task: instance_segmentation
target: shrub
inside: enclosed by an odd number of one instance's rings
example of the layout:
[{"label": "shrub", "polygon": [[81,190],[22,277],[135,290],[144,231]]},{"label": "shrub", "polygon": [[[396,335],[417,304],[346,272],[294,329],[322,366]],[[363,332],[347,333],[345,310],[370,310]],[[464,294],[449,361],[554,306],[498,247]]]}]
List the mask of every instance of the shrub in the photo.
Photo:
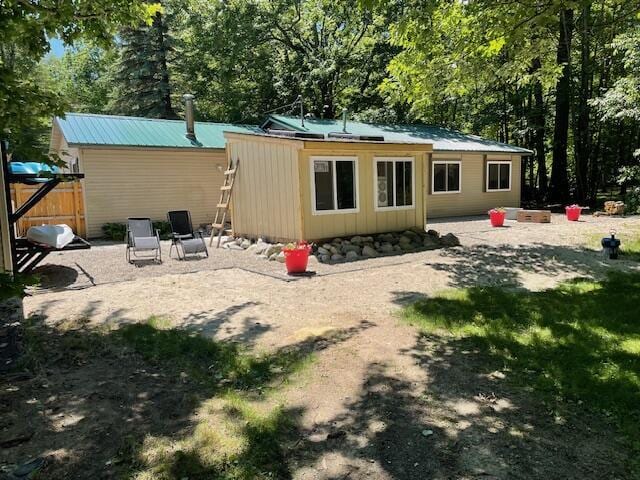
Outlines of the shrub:
[{"label": "shrub", "polygon": [[122,223],[107,223],[102,226],[102,230],[105,238],[116,241],[122,241],[125,239],[126,231],[126,224]]},{"label": "shrub", "polygon": [[[119,223],[116,222],[112,223],[107,223],[102,226],[103,236],[107,239],[117,241],[124,241],[127,227],[125,223]],[[165,240],[170,239],[171,229],[170,223],[166,221],[155,221],[153,224],[153,229],[159,231],[160,239]]]},{"label": "shrub", "polygon": [[23,298],[26,294],[26,290],[27,286],[34,285],[38,283],[37,277],[28,275],[19,275],[17,274],[14,276],[8,273],[0,272],[0,303],[14,297]]},{"label": "shrub", "polygon": [[627,192],[624,199],[627,212],[632,214],[636,213],[640,213],[640,166],[625,166],[620,169],[620,174],[617,180],[620,185],[627,185]]}]

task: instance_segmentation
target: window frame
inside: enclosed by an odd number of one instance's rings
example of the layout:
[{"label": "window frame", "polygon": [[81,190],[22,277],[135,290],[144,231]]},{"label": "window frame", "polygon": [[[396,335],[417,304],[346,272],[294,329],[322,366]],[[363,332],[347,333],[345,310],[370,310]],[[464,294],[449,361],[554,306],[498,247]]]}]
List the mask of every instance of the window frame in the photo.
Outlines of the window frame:
[{"label": "window frame", "polygon": [[[486,192],[507,192],[511,191],[512,187],[513,162],[510,160],[487,160],[486,165],[486,182],[485,186]],[[489,188],[489,182],[490,180],[489,175],[490,165],[497,165],[499,166],[504,164],[509,165],[509,185],[507,189],[501,188],[493,189]],[[500,185],[500,167],[498,167],[498,188]]]},{"label": "window frame", "polygon": [[[375,156],[373,164],[373,201],[374,211],[381,211],[414,210],[416,207],[416,202],[415,197],[416,193],[415,188],[416,184],[415,157],[379,157]],[[396,194],[396,173],[395,164],[398,162],[408,162],[411,164],[412,184],[412,192],[411,205],[394,206],[388,206],[382,207],[378,206],[378,163],[382,163],[385,162],[393,162],[393,182],[392,180],[393,190],[392,195],[395,204]]]},{"label": "window frame", "polygon": [[[438,159],[436,160],[432,160],[431,165],[431,193],[435,195],[458,194],[462,193],[462,160],[454,160]],[[447,165],[449,164],[457,164],[458,166],[459,175],[458,190],[435,191],[435,165]],[[446,166],[445,174],[445,186],[448,187],[448,169]]]},{"label": "window frame", "polygon": [[[337,214],[345,214],[358,213],[360,210],[359,187],[359,168],[357,156],[310,156],[309,163],[310,172],[309,172],[311,191],[311,211],[313,216]],[[316,210],[316,192],[314,162],[316,161],[328,161],[333,163],[332,174],[333,195],[334,209],[330,210]],[[350,161],[354,162],[354,191],[356,208],[348,209],[338,209],[337,192],[337,180],[336,161]]]}]

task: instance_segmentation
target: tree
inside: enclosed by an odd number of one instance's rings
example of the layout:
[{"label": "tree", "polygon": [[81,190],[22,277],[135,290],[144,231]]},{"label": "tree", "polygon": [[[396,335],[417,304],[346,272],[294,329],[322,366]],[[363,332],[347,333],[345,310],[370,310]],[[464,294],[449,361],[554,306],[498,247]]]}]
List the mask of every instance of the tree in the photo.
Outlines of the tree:
[{"label": "tree", "polygon": [[134,27],[125,28],[120,32],[119,59],[115,77],[117,88],[113,94],[110,110],[116,113],[128,115],[159,118],[178,118],[172,106],[168,63],[168,59],[171,49],[171,42],[165,17],[161,12],[157,12],[151,24],[144,24]]},{"label": "tree", "polygon": [[173,72],[182,90],[196,93],[200,115],[213,120],[254,121],[262,119],[265,112],[280,105],[289,103],[299,95],[303,96],[306,110],[319,117],[333,118],[344,108],[361,114],[361,118],[385,116],[384,109],[391,107],[376,88],[386,75],[386,64],[399,50],[388,43],[388,26],[396,11],[393,5],[383,11],[376,11],[348,2],[333,2],[326,0],[295,0],[206,2],[201,0],[191,0],[180,15],[176,28],[178,52]]},{"label": "tree", "polygon": [[568,164],[568,139],[571,93],[571,46],[573,30],[573,10],[565,9],[560,12],[559,31],[559,38],[557,48],[557,63],[561,68],[562,72],[556,86],[555,124],[553,142],[553,162],[550,183],[550,201],[566,202],[569,197]]},{"label": "tree", "polygon": [[117,60],[117,52],[111,48],[107,49],[83,43],[79,43],[72,49],[66,51],[62,57],[51,56],[45,59],[44,65],[47,69],[51,85],[57,85],[62,95],[67,100],[69,111],[93,113],[109,113],[109,99],[113,94],[115,87],[114,73]]},{"label": "tree", "polygon": [[[637,76],[629,75],[620,47],[613,39],[627,38],[639,29],[640,2],[636,0],[568,0],[501,2],[482,0],[471,2],[436,1],[408,3],[403,15],[391,28],[391,41],[402,49],[389,65],[391,76],[384,84],[385,92],[410,103],[410,117],[424,121],[442,124],[525,146],[535,151],[536,159],[528,162],[527,193],[537,188],[537,200],[566,201],[572,191],[577,200],[595,200],[598,186],[614,181],[616,168],[633,160],[632,152],[640,143],[640,124],[634,116],[618,113],[633,112],[637,89]],[[552,151],[551,180],[547,193],[547,150]]]},{"label": "tree", "polygon": [[136,0],[5,0],[0,3],[0,30],[2,34],[0,41],[0,133],[12,142],[14,152],[23,152],[24,156],[45,156],[45,145],[33,145],[34,136],[24,134],[28,129],[33,128],[52,116],[64,112],[65,98],[42,81],[39,62],[49,50],[48,37],[58,37],[68,44],[84,37],[99,42],[109,43],[117,26],[148,20],[160,7],[156,4],[149,4]]}]

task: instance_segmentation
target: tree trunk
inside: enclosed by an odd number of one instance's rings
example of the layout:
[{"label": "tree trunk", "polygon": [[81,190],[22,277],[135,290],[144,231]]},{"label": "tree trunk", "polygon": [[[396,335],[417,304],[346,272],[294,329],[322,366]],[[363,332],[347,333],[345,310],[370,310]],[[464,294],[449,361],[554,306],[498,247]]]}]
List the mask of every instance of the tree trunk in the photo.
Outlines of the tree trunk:
[{"label": "tree trunk", "polygon": [[550,201],[564,203],[569,199],[568,164],[567,156],[570,107],[571,95],[571,65],[570,58],[573,27],[573,9],[567,9],[560,12],[559,33],[559,40],[557,50],[557,64],[562,66],[562,72],[556,87],[556,99],[553,150],[553,160],[550,187]]},{"label": "tree trunk", "polygon": [[[545,149],[546,121],[545,118],[545,110],[542,85],[539,80],[536,80],[533,87],[534,93],[534,103],[532,111],[531,119],[535,134],[534,137],[534,143],[535,157],[537,161],[538,175],[538,195],[540,200],[544,201],[547,196],[548,175],[547,172]],[[532,69],[537,72],[541,67],[541,59],[535,58],[532,63]]]},{"label": "tree trunk", "polygon": [[580,89],[577,108],[577,121],[575,125],[574,138],[576,193],[576,201],[583,204],[589,195],[589,164],[591,147],[590,112],[588,100],[591,96],[591,78],[592,72],[590,55],[591,15],[591,2],[586,2],[583,6],[580,19],[581,45]]}]

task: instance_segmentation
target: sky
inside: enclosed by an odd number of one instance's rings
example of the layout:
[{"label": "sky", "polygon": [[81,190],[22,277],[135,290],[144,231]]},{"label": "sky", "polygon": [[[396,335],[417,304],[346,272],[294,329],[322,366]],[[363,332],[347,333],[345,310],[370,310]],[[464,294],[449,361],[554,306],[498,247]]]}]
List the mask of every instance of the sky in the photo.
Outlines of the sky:
[{"label": "sky", "polygon": [[61,57],[64,53],[65,46],[63,42],[59,39],[55,38],[51,38],[53,39],[49,39],[49,42],[51,49],[50,55],[51,54],[57,57]]}]

